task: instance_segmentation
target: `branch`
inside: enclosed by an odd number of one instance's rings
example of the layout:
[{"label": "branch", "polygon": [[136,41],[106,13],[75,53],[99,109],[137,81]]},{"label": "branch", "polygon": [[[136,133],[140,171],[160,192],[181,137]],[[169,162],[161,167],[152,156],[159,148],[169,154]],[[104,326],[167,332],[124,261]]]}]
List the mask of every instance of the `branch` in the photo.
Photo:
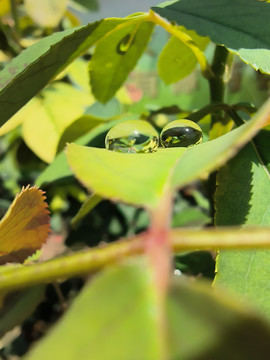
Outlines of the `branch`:
[{"label": "branch", "polygon": [[[95,272],[122,259],[144,253],[145,249],[144,241],[146,233],[143,233],[127,240],[120,240],[114,243],[65,256],[41,263],[37,263],[25,266],[19,265],[10,265],[1,267],[0,276],[0,289],[6,292],[17,289],[67,278],[73,276],[87,274]],[[169,239],[174,253],[178,253],[182,251],[188,251],[204,249],[212,250],[225,249],[240,249],[263,248],[270,248],[270,227],[266,228],[250,227],[252,228],[227,227],[223,228],[211,229],[202,231],[198,229],[184,229],[186,228],[173,229],[169,231]]]}]

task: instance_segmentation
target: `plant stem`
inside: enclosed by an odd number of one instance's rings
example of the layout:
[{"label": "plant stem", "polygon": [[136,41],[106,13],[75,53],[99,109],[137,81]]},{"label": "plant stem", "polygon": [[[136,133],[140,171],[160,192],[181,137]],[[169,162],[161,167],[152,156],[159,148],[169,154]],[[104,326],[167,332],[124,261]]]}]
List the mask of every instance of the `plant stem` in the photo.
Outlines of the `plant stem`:
[{"label": "plant stem", "polygon": [[10,0],[10,3],[12,15],[14,22],[14,26],[16,39],[20,37],[20,33],[19,20],[17,8],[16,0]]},{"label": "plant stem", "polygon": [[223,78],[226,67],[226,65],[229,54],[228,50],[223,46],[217,45],[215,49],[214,55],[211,67],[213,75],[213,76],[208,79],[209,83],[210,91],[210,99],[212,104],[221,103],[224,101],[224,93],[225,89],[224,82]]},{"label": "plant stem", "polygon": [[[144,253],[145,249],[144,241],[146,232],[131,239],[125,240],[120,240],[112,244],[68,255],[41,263],[37,263],[25,266],[19,265],[3,266],[0,273],[0,290],[3,292],[27,287],[34,285],[55,281],[78,275],[93,273],[124,258]],[[196,229],[173,229],[168,232],[168,240],[173,252],[178,253],[182,251],[187,251],[203,249],[213,250],[224,249],[235,249],[270,248],[270,228],[254,227],[247,228],[231,227],[204,230],[203,232]]]},{"label": "plant stem", "polygon": [[145,233],[143,241],[144,249],[143,253],[147,256],[152,273],[153,283],[156,295],[156,299],[158,304],[158,312],[160,339],[163,339],[163,343],[161,344],[162,352],[161,358],[165,360],[169,358],[167,351],[168,347],[166,334],[167,332],[166,301],[167,291],[168,291],[172,264],[172,250],[169,235],[170,224],[171,220],[172,202],[172,195],[170,190],[166,187],[163,191],[163,195],[160,200],[159,205],[155,208],[151,214],[151,224],[149,229]]},{"label": "plant stem", "polygon": [[[208,79],[210,92],[210,100],[211,104],[216,104],[224,102],[225,87],[223,78],[229,53],[227,49],[223,46],[217,45],[216,46],[213,59],[211,66],[213,76]],[[210,215],[214,218],[215,209],[214,206],[214,195],[216,188],[216,176],[217,172],[213,172],[209,177],[208,181],[206,183],[206,190],[210,204]],[[222,122],[224,118],[224,112],[221,110],[217,110],[211,117],[211,128],[217,122]]]}]

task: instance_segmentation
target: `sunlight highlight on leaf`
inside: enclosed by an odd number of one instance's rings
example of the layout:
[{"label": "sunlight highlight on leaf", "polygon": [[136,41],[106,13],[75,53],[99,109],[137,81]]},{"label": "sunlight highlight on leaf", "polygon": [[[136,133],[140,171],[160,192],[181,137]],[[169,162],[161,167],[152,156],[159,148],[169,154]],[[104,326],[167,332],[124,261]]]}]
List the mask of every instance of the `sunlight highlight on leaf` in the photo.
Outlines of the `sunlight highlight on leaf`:
[{"label": "sunlight highlight on leaf", "polygon": [[49,213],[45,199],[44,192],[35,187],[30,187],[29,185],[23,189],[16,197],[5,215],[0,222],[0,265],[9,262],[22,262],[30,255],[40,248],[47,238],[49,231]]}]

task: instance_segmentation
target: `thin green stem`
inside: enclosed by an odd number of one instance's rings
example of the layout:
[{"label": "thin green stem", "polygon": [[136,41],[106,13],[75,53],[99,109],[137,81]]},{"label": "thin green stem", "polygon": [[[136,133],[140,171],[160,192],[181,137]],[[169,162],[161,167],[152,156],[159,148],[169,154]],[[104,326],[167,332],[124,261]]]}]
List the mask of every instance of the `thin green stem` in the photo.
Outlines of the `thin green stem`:
[{"label": "thin green stem", "polygon": [[[211,104],[223,103],[224,101],[225,86],[223,77],[225,71],[229,53],[225,47],[216,44],[213,60],[211,66],[213,76],[208,79],[210,92],[210,100]],[[206,190],[210,203],[210,210],[212,218],[214,218],[215,209],[214,206],[214,195],[216,188],[216,172],[210,174],[208,181],[206,183]],[[217,122],[222,122],[225,120],[223,111],[220,110],[211,115],[211,127]]]},{"label": "thin green stem", "polygon": [[228,115],[231,117],[234,122],[238,127],[244,124],[245,123],[233,108],[231,107],[228,111]]},{"label": "thin green stem", "polygon": [[[144,233],[131,239],[118,241],[114,243],[74,254],[68,255],[45,262],[25,266],[19,265],[3,266],[0,273],[0,291],[5,292],[15,290],[33,285],[55,281],[78,275],[93,273],[124,258],[141,254],[145,252],[145,244],[144,244],[146,233]],[[168,232],[168,239],[174,253],[185,251],[205,249],[213,250],[226,249],[270,248],[270,228],[255,227],[251,228],[228,227],[224,228],[218,228],[201,231],[197,229],[173,229]]]},{"label": "thin green stem", "polygon": [[94,272],[122,258],[142,252],[143,247],[141,238],[130,241],[121,241],[105,246],[65,256],[41,263],[38,263],[26,266],[19,265],[4,267],[0,274],[0,290],[9,290],[21,288],[29,286],[58,280],[82,274]]},{"label": "thin green stem", "polygon": [[14,22],[15,35],[17,39],[18,38],[20,37],[20,29],[19,22],[18,11],[17,7],[16,0],[10,0],[11,11]]}]

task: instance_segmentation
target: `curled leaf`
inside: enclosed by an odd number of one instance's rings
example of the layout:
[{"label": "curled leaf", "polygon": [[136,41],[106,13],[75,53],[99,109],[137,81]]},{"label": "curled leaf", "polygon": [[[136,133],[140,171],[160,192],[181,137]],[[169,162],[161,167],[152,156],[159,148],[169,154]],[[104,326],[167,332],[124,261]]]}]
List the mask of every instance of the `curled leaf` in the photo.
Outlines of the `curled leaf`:
[{"label": "curled leaf", "polygon": [[23,189],[15,198],[5,215],[0,222],[0,265],[9,262],[18,262],[22,263],[28,256],[33,254],[37,250],[41,248],[42,244],[46,241],[49,231],[49,213],[45,199],[44,192],[36,187],[30,187],[30,185]]}]

